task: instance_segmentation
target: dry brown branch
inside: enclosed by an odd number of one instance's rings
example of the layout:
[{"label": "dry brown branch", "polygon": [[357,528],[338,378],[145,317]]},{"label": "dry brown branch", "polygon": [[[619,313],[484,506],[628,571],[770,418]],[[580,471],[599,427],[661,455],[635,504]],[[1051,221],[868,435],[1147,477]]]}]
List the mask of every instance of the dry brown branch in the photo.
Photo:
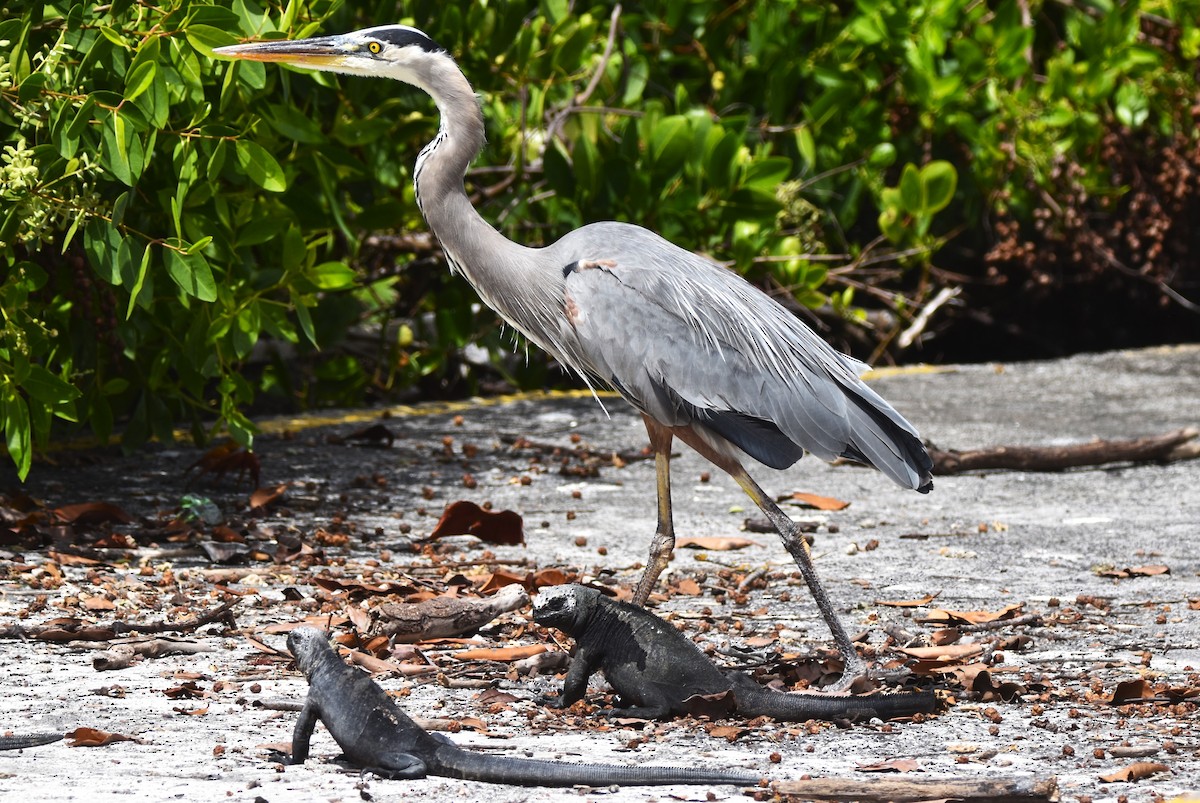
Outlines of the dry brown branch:
[{"label": "dry brown branch", "polygon": [[1058,799],[1056,778],[1038,779],[994,779],[898,778],[889,777],[871,779],[819,778],[772,783],[772,789],[780,795],[791,795],[798,799],[819,800],[903,801],[951,799],[981,803],[992,801],[1010,803],[1053,801]]},{"label": "dry brown branch", "polygon": [[1189,427],[1160,435],[1128,440],[1096,440],[1089,443],[1047,447],[1025,446],[1004,446],[968,451],[929,449],[934,462],[933,473],[938,476],[985,469],[1003,469],[1025,471],[1055,471],[1069,468],[1126,462],[1175,461],[1200,457],[1200,429]]},{"label": "dry brown branch", "polygon": [[28,627],[18,624],[0,627],[0,638],[14,638],[60,642],[81,641],[108,641],[128,633],[151,634],[192,631],[221,619],[240,601],[240,597],[230,597],[211,611],[194,618],[175,622],[132,623],[120,620],[107,624],[89,624],[77,619],[55,619],[41,625]]}]

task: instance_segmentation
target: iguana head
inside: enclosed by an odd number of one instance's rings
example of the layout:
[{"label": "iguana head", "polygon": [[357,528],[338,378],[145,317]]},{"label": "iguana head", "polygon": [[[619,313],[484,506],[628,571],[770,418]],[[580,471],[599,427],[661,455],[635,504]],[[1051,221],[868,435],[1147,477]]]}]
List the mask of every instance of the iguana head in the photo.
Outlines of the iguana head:
[{"label": "iguana head", "polygon": [[310,670],[315,664],[318,656],[331,649],[329,643],[327,634],[318,628],[307,626],[297,628],[290,632],[287,638],[287,648],[294,658],[299,669],[307,675]]},{"label": "iguana head", "polygon": [[541,589],[534,598],[532,610],[534,620],[540,624],[558,628],[569,633],[573,631],[577,616],[581,609],[585,607],[590,597],[599,594],[596,590],[577,585],[560,585]]}]

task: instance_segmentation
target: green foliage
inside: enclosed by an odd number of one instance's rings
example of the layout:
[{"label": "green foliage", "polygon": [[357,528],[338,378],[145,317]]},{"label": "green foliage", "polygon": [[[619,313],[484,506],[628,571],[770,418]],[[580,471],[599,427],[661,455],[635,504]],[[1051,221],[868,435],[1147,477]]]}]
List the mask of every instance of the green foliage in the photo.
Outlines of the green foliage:
[{"label": "green foliage", "polygon": [[[172,0],[152,5],[119,0],[111,4],[9,2],[0,12],[0,411],[7,447],[22,477],[53,427],[87,427],[104,439],[117,428],[130,447],[150,437],[169,438],[182,420],[200,440],[223,428],[248,444],[255,428],[243,411],[264,394],[290,405],[345,404],[407,389],[464,393],[489,373],[523,385],[554,381],[542,360],[506,361],[511,346],[471,291],[437,262],[412,198],[411,165],[437,127],[436,111],[412,88],[211,58],[212,48],[253,38],[310,36],[395,21],[419,26],[456,55],[482,97],[490,141],[468,183],[485,215],[515,239],[538,245],[592,219],[630,219],[725,262],[800,304],[863,319],[855,303],[887,304],[901,324],[935,288],[929,274],[939,249],[953,239],[978,253],[986,249],[985,216],[1034,217],[1064,157],[1083,166],[1084,189],[1096,198],[1120,196],[1096,145],[1113,127],[1194,137],[1195,60],[1200,51],[1200,0],[1140,4],[867,0],[838,5],[786,0],[657,0],[626,6],[610,39],[611,2],[486,3],[481,0],[361,4],[329,0]],[[492,357],[488,371],[464,372],[472,343]],[[1170,27],[1166,43],[1145,33],[1143,11]],[[861,266],[882,261],[894,267],[884,275]]]}]

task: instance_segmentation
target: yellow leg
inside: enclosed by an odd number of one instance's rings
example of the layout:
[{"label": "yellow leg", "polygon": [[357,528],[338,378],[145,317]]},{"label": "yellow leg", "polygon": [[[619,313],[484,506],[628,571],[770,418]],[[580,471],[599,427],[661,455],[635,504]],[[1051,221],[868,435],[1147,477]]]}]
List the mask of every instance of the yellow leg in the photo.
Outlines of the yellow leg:
[{"label": "yellow leg", "polygon": [[844,671],[839,681],[827,689],[831,691],[847,691],[855,680],[866,675],[866,665],[858,655],[829,598],[815,571],[808,545],[794,523],[757,484],[739,464],[736,471],[729,471],[732,477],[769,519],[778,532],[786,548],[796,563],[831,633],[844,664]]},{"label": "yellow leg", "polygon": [[658,509],[658,526],[651,544],[648,561],[633,595],[633,604],[644,607],[660,575],[667,567],[672,556],[675,542],[671,498],[670,475],[670,457],[673,438],[671,431],[648,418],[644,417],[652,448],[655,454]]}]

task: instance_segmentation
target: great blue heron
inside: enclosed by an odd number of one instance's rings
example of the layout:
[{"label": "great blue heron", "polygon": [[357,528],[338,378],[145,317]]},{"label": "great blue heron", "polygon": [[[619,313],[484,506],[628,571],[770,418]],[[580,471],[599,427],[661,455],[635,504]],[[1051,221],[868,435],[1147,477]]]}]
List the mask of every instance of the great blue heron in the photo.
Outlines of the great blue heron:
[{"label": "great blue heron", "polygon": [[833,350],[784,307],[734,273],[639,226],[611,221],[589,224],[542,248],[525,247],[503,237],[476,212],[464,190],[465,171],[484,145],[484,120],[475,93],[451,55],[423,32],[404,25],[386,25],[340,35],[229,46],[213,51],[226,57],[287,64],[308,69],[395,79],[419,87],[431,96],[440,113],[440,131],[417,157],[414,176],[417,204],[443,248],[451,270],[465,276],[486,303],[511,325],[586,380],[612,386],[642,414],[656,458],[659,525],[633,601],[643,606],[674,548],[669,471],[670,449],[676,436],[732,476],[771,521],[797,564],[835,640],[846,669],[835,688],[846,689],[865,669],[815,572],[806,543],[793,522],[748,474],[741,463],[748,456],[775,469],[787,468],[808,451],[825,460],[848,458],[872,465],[902,486],[925,492],[931,490],[931,461],[914,428],[859,378],[863,365]]}]

